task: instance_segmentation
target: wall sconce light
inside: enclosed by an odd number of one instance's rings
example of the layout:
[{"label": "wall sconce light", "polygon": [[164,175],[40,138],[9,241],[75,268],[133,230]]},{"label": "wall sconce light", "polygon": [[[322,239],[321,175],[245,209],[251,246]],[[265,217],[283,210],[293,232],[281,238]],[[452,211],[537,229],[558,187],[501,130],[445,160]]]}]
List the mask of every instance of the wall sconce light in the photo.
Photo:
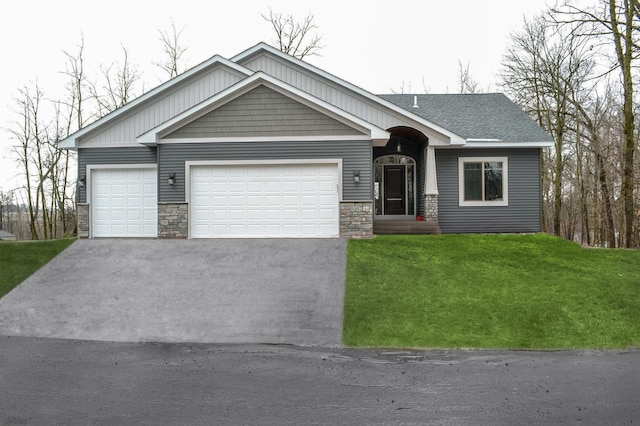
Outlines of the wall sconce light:
[{"label": "wall sconce light", "polygon": [[360,182],[360,170],[353,170],[353,181],[356,183]]},{"label": "wall sconce light", "polygon": [[175,183],[176,177],[176,173],[171,173],[169,176],[167,181],[168,185],[174,185]]},{"label": "wall sconce light", "polygon": [[400,153],[401,151],[401,144],[399,139],[398,141],[397,148],[397,152]]},{"label": "wall sconce light", "polygon": [[78,186],[81,187],[85,187],[86,183],[86,176],[82,176],[78,181]]}]

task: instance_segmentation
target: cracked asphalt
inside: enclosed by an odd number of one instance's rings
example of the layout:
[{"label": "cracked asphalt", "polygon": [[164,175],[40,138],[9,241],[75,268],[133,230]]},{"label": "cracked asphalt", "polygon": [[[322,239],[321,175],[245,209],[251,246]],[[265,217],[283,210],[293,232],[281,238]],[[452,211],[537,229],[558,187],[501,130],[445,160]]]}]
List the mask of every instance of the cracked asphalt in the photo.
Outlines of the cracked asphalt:
[{"label": "cracked asphalt", "polygon": [[557,424],[629,425],[640,423],[640,351],[445,351],[377,350],[311,346],[103,342],[11,336],[0,339],[0,425],[90,425],[334,424],[504,425]]}]

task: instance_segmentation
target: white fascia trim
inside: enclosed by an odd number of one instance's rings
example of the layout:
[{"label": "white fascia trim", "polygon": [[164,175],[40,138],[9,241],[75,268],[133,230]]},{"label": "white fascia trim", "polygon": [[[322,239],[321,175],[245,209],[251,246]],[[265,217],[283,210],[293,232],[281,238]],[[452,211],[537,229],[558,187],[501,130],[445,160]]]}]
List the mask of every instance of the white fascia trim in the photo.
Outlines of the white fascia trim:
[{"label": "white fascia trim", "polygon": [[301,142],[334,141],[371,141],[370,137],[366,135],[354,135],[336,136],[333,135],[329,136],[289,136],[267,137],[219,137],[197,138],[186,138],[164,139],[159,141],[157,145],[174,144],[197,143],[203,143],[246,142]]},{"label": "white fascia trim", "polygon": [[487,140],[488,141],[473,140],[469,139],[467,143],[464,146],[464,148],[540,148],[553,147],[555,143],[551,142],[502,142]]},{"label": "white fascia trim", "polygon": [[429,145],[439,149],[465,149],[488,148],[545,148],[554,146],[553,142],[469,142],[465,144],[458,146],[434,144]]},{"label": "white fascia trim", "polygon": [[337,167],[338,202],[342,202],[343,194],[343,160],[340,158],[329,158],[325,159],[281,159],[259,160],[213,160],[185,161],[185,203],[190,204],[190,185],[191,179],[190,175],[191,167],[206,166],[240,166],[263,165],[293,165],[316,164],[335,164]]},{"label": "white fascia trim", "polygon": [[216,55],[151,90],[112,112],[76,132],[58,143],[58,147],[64,149],[73,149],[77,148],[77,139],[108,121],[116,118],[162,92],[176,85],[203,70],[217,63],[222,64],[235,70],[242,74],[249,76],[253,71],[218,55]]},{"label": "white fascia trim", "polygon": [[408,111],[365,90],[299,59],[284,53],[273,47],[263,42],[262,42],[229,59],[234,62],[240,61],[262,50],[265,50],[285,60],[295,64],[332,82],[348,89],[370,100],[394,111],[409,119],[414,121],[442,134],[449,137],[452,145],[465,145],[466,139],[442,127]]},{"label": "white fascia trim", "polygon": [[268,75],[262,72],[255,72],[254,74],[178,115],[141,135],[135,140],[142,144],[156,144],[163,135],[179,128],[234,99],[263,84],[314,109],[322,112],[335,119],[364,132],[368,132],[372,140],[384,139],[389,140],[390,133],[328,103]]},{"label": "white fascia trim", "polygon": [[[111,143],[105,144],[103,143],[99,144],[83,145],[79,148],[85,149],[106,148],[140,148],[140,144],[129,142],[117,142]],[[78,150],[75,147],[74,150]]]}]

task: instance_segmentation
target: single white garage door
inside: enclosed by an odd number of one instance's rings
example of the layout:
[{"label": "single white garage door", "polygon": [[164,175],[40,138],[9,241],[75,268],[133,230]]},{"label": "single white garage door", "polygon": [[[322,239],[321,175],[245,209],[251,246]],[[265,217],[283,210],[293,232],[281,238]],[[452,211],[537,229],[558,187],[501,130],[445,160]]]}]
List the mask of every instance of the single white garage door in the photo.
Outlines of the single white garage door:
[{"label": "single white garage door", "polygon": [[334,163],[310,164],[278,164],[191,166],[190,209],[191,238],[270,238],[303,237],[339,237],[339,226],[338,165]]},{"label": "single white garage door", "polygon": [[157,180],[155,168],[134,168],[130,169],[93,169],[91,173],[91,207],[92,237],[157,237]]}]

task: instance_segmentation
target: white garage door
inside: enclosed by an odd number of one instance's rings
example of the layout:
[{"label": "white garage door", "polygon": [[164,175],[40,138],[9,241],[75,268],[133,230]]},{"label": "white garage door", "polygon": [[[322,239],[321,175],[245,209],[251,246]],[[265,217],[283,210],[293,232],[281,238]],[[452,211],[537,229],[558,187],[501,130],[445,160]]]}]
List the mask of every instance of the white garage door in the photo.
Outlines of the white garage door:
[{"label": "white garage door", "polygon": [[236,165],[191,166],[190,222],[192,238],[231,238],[330,237],[339,237],[338,188],[338,164],[325,163],[321,164]]},{"label": "white garage door", "polygon": [[91,204],[92,237],[157,237],[157,181],[155,168],[139,168],[137,169],[94,169],[91,173]]}]

